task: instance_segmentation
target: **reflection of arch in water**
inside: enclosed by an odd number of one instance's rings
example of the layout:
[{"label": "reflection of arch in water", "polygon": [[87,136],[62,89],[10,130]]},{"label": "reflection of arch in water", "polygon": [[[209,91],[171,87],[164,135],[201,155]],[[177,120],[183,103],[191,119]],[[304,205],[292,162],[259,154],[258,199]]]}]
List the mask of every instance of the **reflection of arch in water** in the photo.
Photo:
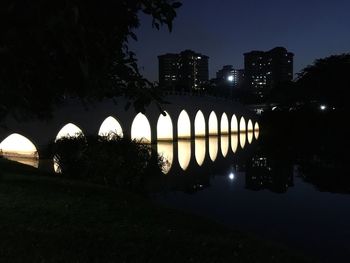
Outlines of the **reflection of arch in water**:
[{"label": "reflection of arch in water", "polygon": [[223,156],[223,157],[227,157],[226,156],[228,152],[229,144],[229,137],[226,133],[226,135],[222,135],[220,139],[221,139],[220,146],[221,144],[221,152]]},{"label": "reflection of arch in water", "polygon": [[236,153],[238,146],[238,135],[237,133],[233,133],[232,135],[231,133],[231,148],[234,154],[235,153]]},{"label": "reflection of arch in water", "polygon": [[246,141],[246,132],[240,132],[239,137],[240,145],[242,149],[244,148]]},{"label": "reflection of arch in water", "polygon": [[250,118],[248,121],[247,128],[248,132],[252,132],[254,130],[252,121],[251,120]]},{"label": "reflection of arch in water", "polygon": [[195,118],[194,126],[195,132],[195,137],[204,137],[206,136],[206,132],[205,119],[203,114],[201,110],[199,110],[196,115]]},{"label": "reflection of arch in water", "polygon": [[253,132],[254,130],[252,121],[249,118],[247,126],[247,139],[249,144],[252,143],[253,137]]},{"label": "reflection of arch in water", "polygon": [[259,125],[257,121],[254,126],[254,135],[255,139],[258,139],[259,137],[259,133],[260,132],[259,128],[260,130]]},{"label": "reflection of arch in water", "polygon": [[206,151],[206,142],[205,138],[197,138],[196,136],[195,141],[195,158],[197,162],[198,165],[200,166],[204,163]]},{"label": "reflection of arch in water", "polygon": [[157,143],[157,149],[158,155],[162,157],[164,162],[164,164],[162,168],[162,172],[165,174],[167,174],[170,170],[172,166],[173,160],[173,142],[169,142],[159,141]]},{"label": "reflection of arch in water", "polygon": [[241,117],[240,120],[239,127],[239,131],[240,133],[245,132],[246,132],[246,123],[244,117]]},{"label": "reflection of arch in water", "polygon": [[67,124],[61,128],[61,129],[58,133],[55,140],[56,141],[63,138],[68,137],[77,137],[84,134],[83,133],[82,130],[77,126],[75,124],[69,123]]},{"label": "reflection of arch in water", "polygon": [[208,126],[209,128],[209,135],[217,135],[218,133],[218,120],[216,115],[214,111],[212,111],[209,116]]},{"label": "reflection of arch in water", "polygon": [[190,139],[191,137],[191,126],[190,119],[188,113],[184,110],[182,110],[178,118],[177,126],[178,126],[177,132],[178,138],[186,139]]},{"label": "reflection of arch in water", "polygon": [[132,123],[131,128],[131,139],[134,140],[138,140],[144,143],[151,143],[151,130],[149,122],[147,118],[144,114],[140,113],[138,113],[135,117]]},{"label": "reflection of arch in water", "polygon": [[238,123],[236,115],[233,115],[231,119],[231,133],[238,133]]},{"label": "reflection of arch in water", "polygon": [[218,151],[218,137],[216,136],[209,136],[209,153],[210,159],[214,162],[216,160]]},{"label": "reflection of arch in water", "polygon": [[2,155],[4,158],[28,165],[38,168],[39,164],[39,157],[37,149],[35,145],[27,138],[19,134],[15,133],[10,135],[6,138],[0,143],[0,156]]},{"label": "reflection of arch in water", "polygon": [[254,131],[248,131],[247,134],[247,139],[249,144],[251,144],[253,139],[253,135],[254,137],[253,132]]},{"label": "reflection of arch in water", "polygon": [[168,112],[165,111],[165,116],[161,114],[158,119],[157,126],[157,139],[158,141],[162,140],[169,141],[173,141],[173,126],[171,118]]},{"label": "reflection of arch in water", "polygon": [[180,140],[182,139],[178,140],[178,159],[180,167],[184,170],[185,170],[188,168],[191,158],[191,141],[187,140]]},{"label": "reflection of arch in water", "polygon": [[123,130],[120,124],[114,117],[110,116],[103,121],[103,122],[100,127],[98,134],[100,136],[111,138],[115,135],[117,135],[121,137],[123,137]]},{"label": "reflection of arch in water", "polygon": [[228,134],[229,132],[229,124],[227,114],[224,112],[221,117],[220,126],[221,127],[220,132],[222,134]]}]

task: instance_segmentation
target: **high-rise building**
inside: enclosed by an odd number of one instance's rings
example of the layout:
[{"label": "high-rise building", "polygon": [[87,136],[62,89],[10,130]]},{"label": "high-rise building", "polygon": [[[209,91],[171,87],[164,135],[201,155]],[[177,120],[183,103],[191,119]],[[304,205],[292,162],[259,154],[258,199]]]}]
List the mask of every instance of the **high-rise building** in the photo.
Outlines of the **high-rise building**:
[{"label": "high-rise building", "polygon": [[186,50],[178,54],[167,54],[158,56],[159,64],[159,83],[161,88],[166,89],[172,89],[177,90],[188,91],[203,90],[208,82],[209,78],[209,74],[208,65],[209,57],[195,52],[191,50]]},{"label": "high-rise building", "polygon": [[178,85],[179,75],[179,55],[177,54],[171,54],[167,54],[158,56],[159,66],[159,85],[164,89],[173,89]]},{"label": "high-rise building", "polygon": [[216,84],[220,86],[224,86],[235,87],[240,86],[240,85],[243,81],[244,74],[244,70],[240,69],[234,69],[232,65],[226,65],[216,73]]},{"label": "high-rise building", "polygon": [[271,50],[266,52],[262,51],[252,51],[244,54],[245,76],[246,86],[251,89],[252,93],[258,98],[263,99],[270,90],[277,85],[284,82],[291,81],[293,78],[293,60],[294,54],[288,51],[283,47],[276,47]]}]

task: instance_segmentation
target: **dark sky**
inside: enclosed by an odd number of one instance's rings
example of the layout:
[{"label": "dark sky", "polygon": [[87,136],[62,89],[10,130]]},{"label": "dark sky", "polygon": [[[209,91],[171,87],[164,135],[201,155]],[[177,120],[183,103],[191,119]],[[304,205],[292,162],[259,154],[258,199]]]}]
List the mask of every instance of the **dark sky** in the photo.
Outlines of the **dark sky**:
[{"label": "dark sky", "polygon": [[158,63],[157,56],[166,53],[177,53],[187,48],[209,56],[209,69],[210,77],[214,77],[216,71],[224,65],[231,64],[237,68],[243,68],[244,61],[243,53],[253,50],[268,50],[276,46],[283,46],[295,54],[294,61],[294,72],[296,73],[316,59],[339,53],[350,52],[350,0],[297,0],[291,1],[281,0],[183,0],[183,5],[178,11],[178,15],[174,22],[173,32],[169,33],[166,27],[158,31],[152,28],[150,18],[142,16],[141,26],[136,32],[139,40],[131,44],[131,49],[136,52],[143,75],[153,81],[158,79]]}]

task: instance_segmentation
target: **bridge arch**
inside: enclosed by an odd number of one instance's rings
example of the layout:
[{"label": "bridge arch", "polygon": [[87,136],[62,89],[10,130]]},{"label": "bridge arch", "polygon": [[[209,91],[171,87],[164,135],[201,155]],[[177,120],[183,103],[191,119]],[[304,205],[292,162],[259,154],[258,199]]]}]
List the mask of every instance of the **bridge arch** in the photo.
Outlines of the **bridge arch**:
[{"label": "bridge arch", "polygon": [[118,120],[115,118],[111,116],[110,116],[106,118],[101,125],[98,134],[100,136],[104,136],[109,137],[115,135],[119,135],[117,136],[123,137],[123,130]]},{"label": "bridge arch", "polygon": [[77,137],[81,135],[84,135],[82,131],[79,127],[72,123],[67,123],[69,124],[64,125],[57,134],[56,137],[55,141],[56,141],[63,138],[68,137]]},{"label": "bridge arch", "polygon": [[147,117],[142,113],[138,113],[134,118],[131,127],[131,139],[134,140],[138,140],[144,143],[151,143],[152,139],[151,134],[151,129],[150,124]]},{"label": "bridge arch", "polygon": [[227,114],[224,112],[221,117],[220,126],[220,131],[221,135],[227,135],[229,132],[229,124]]},{"label": "bridge arch", "polygon": [[237,118],[235,114],[233,114],[231,118],[231,133],[238,133],[238,123]]},{"label": "bridge arch", "polygon": [[243,149],[245,145],[246,141],[246,122],[243,116],[240,118],[239,131],[239,139],[241,148]]},{"label": "bridge arch", "polygon": [[259,132],[260,130],[258,122],[255,122],[254,129],[254,135],[255,139],[258,139],[259,135]]},{"label": "bridge arch", "polygon": [[157,123],[157,140],[166,141],[172,141],[173,139],[173,125],[172,120],[168,112],[165,111],[165,116],[161,114],[159,116]]},{"label": "bridge arch", "polygon": [[218,133],[218,121],[216,113],[213,111],[212,110],[209,116],[208,127],[209,131],[209,135],[217,135]]},{"label": "bridge arch", "polygon": [[189,116],[185,109],[180,112],[177,123],[177,137],[180,139],[190,139],[191,137],[191,124]]},{"label": "bridge arch", "polygon": [[37,148],[32,141],[28,139],[28,138],[22,135],[17,133],[13,133],[5,138],[0,144],[0,152],[3,156],[8,157],[16,157],[35,158],[39,158],[39,154]]},{"label": "bridge arch", "polygon": [[195,133],[195,137],[205,137],[206,135],[206,128],[205,119],[202,111],[200,110],[198,110],[196,114],[194,123]]}]

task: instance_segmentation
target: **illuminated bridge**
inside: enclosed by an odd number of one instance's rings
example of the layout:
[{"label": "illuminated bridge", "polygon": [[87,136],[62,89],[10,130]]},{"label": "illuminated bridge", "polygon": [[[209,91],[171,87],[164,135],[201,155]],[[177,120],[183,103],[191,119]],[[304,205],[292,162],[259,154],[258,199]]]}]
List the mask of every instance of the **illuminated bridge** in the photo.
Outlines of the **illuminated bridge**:
[{"label": "illuminated bridge", "polygon": [[19,122],[12,118],[6,120],[6,127],[0,127],[0,154],[9,158],[48,158],[47,149],[49,144],[60,138],[79,134],[88,135],[99,135],[104,136],[112,132],[128,138],[141,140],[146,143],[185,141],[213,136],[236,134],[244,135],[241,140],[251,142],[258,136],[259,128],[256,115],[238,103],[221,98],[205,96],[186,95],[168,95],[164,99],[169,104],[163,104],[162,108],[167,115],[163,116],[155,103],[151,103],[146,109],[145,114],[135,112],[133,105],[126,109],[128,102],[123,96],[113,100],[106,100],[86,106],[82,102],[73,100],[68,101],[54,112],[53,118],[48,121],[39,121]]}]

